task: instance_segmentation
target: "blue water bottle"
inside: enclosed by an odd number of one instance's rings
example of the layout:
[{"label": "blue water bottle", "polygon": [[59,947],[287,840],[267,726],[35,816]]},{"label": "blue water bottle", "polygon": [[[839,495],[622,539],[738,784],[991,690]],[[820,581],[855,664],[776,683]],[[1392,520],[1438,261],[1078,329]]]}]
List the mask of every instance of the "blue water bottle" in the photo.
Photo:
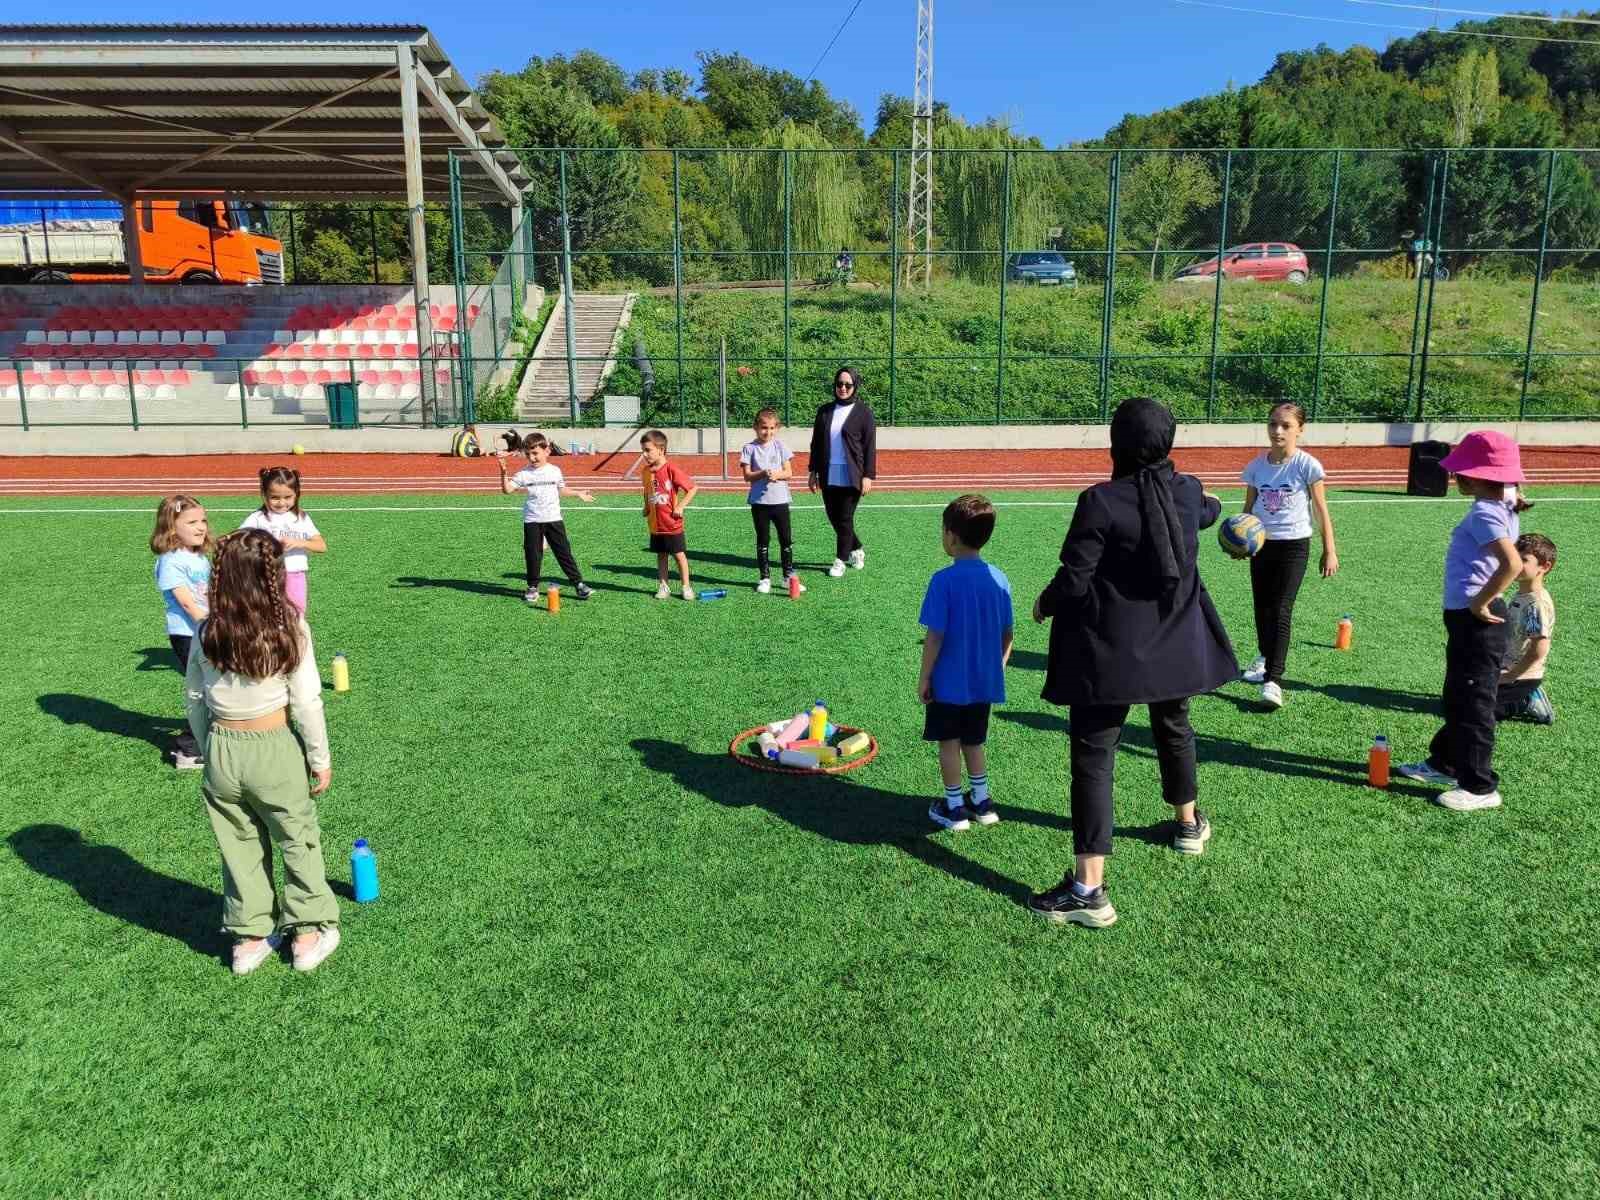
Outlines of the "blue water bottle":
[{"label": "blue water bottle", "polygon": [[724,588],[713,588],[711,589],[701,589],[696,595],[698,600],[705,601],[711,601],[726,598],[728,591]]},{"label": "blue water bottle", "polygon": [[375,855],[364,837],[355,841],[351,855],[351,871],[355,901],[363,903],[374,901],[380,897],[379,885]]}]

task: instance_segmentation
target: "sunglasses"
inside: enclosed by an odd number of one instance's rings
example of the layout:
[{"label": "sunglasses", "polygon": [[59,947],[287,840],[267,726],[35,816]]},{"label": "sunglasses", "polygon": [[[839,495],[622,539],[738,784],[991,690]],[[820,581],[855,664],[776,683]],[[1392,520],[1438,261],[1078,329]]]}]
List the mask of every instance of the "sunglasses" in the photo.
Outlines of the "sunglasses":
[{"label": "sunglasses", "polygon": [[846,380],[842,380],[834,382],[833,386],[835,390],[854,390],[855,385],[851,382]]}]

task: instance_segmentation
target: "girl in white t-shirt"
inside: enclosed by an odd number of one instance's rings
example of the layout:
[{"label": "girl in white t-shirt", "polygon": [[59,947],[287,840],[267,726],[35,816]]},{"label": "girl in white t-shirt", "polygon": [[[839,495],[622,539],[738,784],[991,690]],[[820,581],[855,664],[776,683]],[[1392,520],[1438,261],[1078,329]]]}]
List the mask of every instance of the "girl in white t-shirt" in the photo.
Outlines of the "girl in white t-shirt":
[{"label": "girl in white t-shirt", "polygon": [[301,484],[299,472],[290,467],[272,466],[258,472],[263,505],[245,519],[240,528],[261,530],[270,534],[278,541],[282,550],[285,575],[285,596],[302,615],[306,612],[308,601],[307,582],[308,552],[326,553],[326,541],[308,514],[300,508]]},{"label": "girl in white t-shirt", "polygon": [[1272,710],[1281,707],[1284,699],[1281,686],[1290,641],[1293,609],[1308,563],[1313,514],[1322,540],[1321,575],[1328,578],[1337,572],[1339,565],[1332,523],[1325,494],[1324,469],[1316,458],[1296,447],[1307,418],[1299,404],[1283,403],[1271,409],[1267,426],[1270,448],[1252,459],[1240,476],[1247,485],[1244,511],[1254,515],[1263,523],[1268,541],[1250,561],[1251,577],[1259,655],[1244,674],[1245,681],[1262,684],[1261,702]]}]

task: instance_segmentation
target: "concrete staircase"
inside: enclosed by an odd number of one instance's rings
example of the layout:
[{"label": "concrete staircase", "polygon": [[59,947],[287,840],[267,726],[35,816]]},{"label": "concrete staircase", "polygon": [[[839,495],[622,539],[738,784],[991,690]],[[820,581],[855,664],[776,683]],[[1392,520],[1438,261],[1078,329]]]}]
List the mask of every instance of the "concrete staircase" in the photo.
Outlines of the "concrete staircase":
[{"label": "concrete staircase", "polygon": [[[576,389],[581,410],[596,396],[615,365],[620,333],[626,326],[634,298],[632,294],[574,293],[572,299]],[[569,383],[566,356],[566,309],[558,295],[551,317],[529,362],[518,396],[521,421],[534,425],[565,425],[570,419]]]}]

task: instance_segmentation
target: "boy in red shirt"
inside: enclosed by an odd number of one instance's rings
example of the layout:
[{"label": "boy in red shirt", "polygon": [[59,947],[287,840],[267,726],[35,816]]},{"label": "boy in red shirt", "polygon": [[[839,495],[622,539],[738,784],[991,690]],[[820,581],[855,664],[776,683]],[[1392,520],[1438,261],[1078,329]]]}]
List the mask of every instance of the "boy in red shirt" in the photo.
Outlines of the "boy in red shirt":
[{"label": "boy in red shirt", "polygon": [[650,549],[657,554],[659,585],[654,597],[662,601],[670,598],[670,559],[675,558],[681,575],[683,599],[695,600],[695,593],[691,587],[682,514],[698,490],[690,476],[668,460],[668,443],[666,435],[660,430],[650,430],[640,437],[645,466],[642,474],[644,497],[644,513],[650,537]]}]

